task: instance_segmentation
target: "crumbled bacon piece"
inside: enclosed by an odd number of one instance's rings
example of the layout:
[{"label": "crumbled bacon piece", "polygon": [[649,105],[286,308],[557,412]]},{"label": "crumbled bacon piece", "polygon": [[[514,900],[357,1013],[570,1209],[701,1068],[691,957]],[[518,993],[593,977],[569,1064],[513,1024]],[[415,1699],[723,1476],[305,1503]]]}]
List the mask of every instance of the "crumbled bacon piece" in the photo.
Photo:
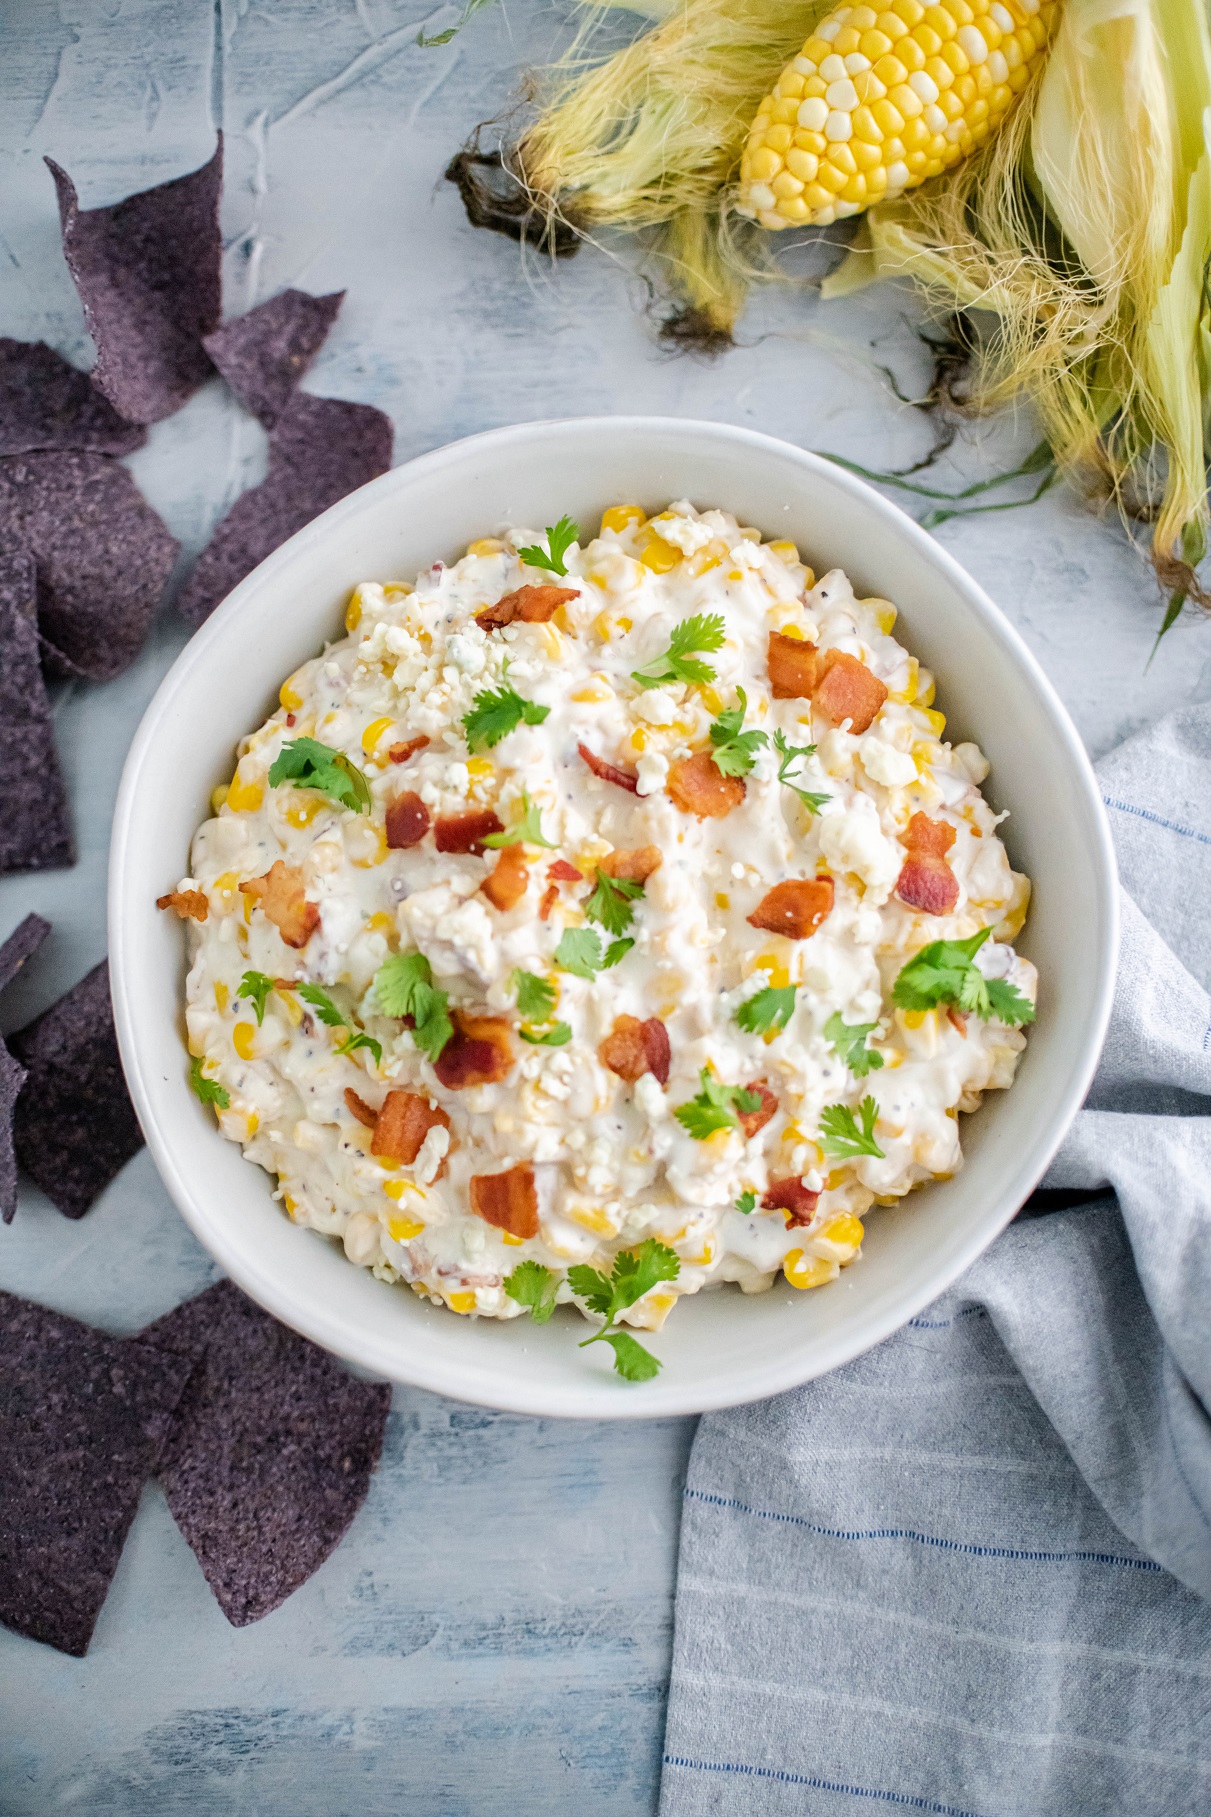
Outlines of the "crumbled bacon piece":
[{"label": "crumbled bacon piece", "polygon": [[181,919],[190,918],[203,923],[208,917],[208,900],[203,890],[174,891],[157,898],[156,907],[161,910],[172,908]]},{"label": "crumbled bacon piece", "polygon": [[563,859],[556,859],[548,866],[547,875],[549,879],[557,881],[575,882],[583,880],[583,873],[567,861]]},{"label": "crumbled bacon piece", "polygon": [[361,1123],[367,1127],[374,1129],[378,1119],[378,1113],[361,1098],[358,1093],[351,1088],[344,1088],[344,1101],[351,1114]]},{"label": "crumbled bacon piece", "polygon": [[771,1181],[761,1200],[762,1207],[768,1209],[782,1209],[786,1214],[786,1225],[790,1227],[810,1225],[816,1212],[819,1196],[819,1192],[808,1189],[800,1178],[790,1177]]},{"label": "crumbled bacon piece", "polygon": [[430,1103],[426,1096],[400,1089],[392,1089],[387,1094],[375,1121],[371,1152],[375,1157],[408,1165],[414,1163],[430,1130],[436,1126],[450,1130],[450,1118],[444,1110]]},{"label": "crumbled bacon piece", "polygon": [[510,624],[516,620],[525,623],[545,623],[550,621],[559,606],[578,597],[578,590],[548,584],[527,584],[503,596],[497,601],[475,614],[476,623],[486,630]]},{"label": "crumbled bacon piece", "polygon": [[747,788],[741,778],[723,775],[714,762],[711,752],[704,751],[676,760],[670,767],[666,781],[666,792],[681,811],[703,817],[723,817],[744,800]]},{"label": "crumbled bacon piece", "polygon": [[779,1108],[777,1097],[765,1083],[761,1081],[744,1087],[748,1091],[758,1094],[762,1101],[758,1109],[746,1112],[737,1111],[738,1122],[746,1138],[750,1138],[755,1135],[769,1123]]},{"label": "crumbled bacon piece", "polygon": [[263,876],[240,882],[240,889],[244,895],[260,902],[267,918],[277,926],[284,943],[297,950],[305,946],[320,922],[319,906],[306,899],[303,873],[278,859]]},{"label": "crumbled bacon piece", "polygon": [[525,895],[529,880],[529,872],[523,848],[519,843],[502,849],[493,870],[480,887],[497,910],[506,911],[514,907]]},{"label": "crumbled bacon piece", "polygon": [[645,883],[662,862],[662,854],[659,848],[652,844],[637,848],[615,850],[599,861],[597,869],[613,878],[640,883]]},{"label": "crumbled bacon piece", "polygon": [[903,836],[907,854],[896,884],[896,893],[906,905],[925,913],[943,915],[952,912],[958,900],[959,886],[946,856],[955,841],[956,831],[949,823],[932,819],[918,811],[911,818]]},{"label": "crumbled bacon piece", "polygon": [[470,1207],[473,1213],[491,1225],[521,1239],[529,1239],[539,1235],[538,1205],[534,1170],[529,1164],[521,1164],[502,1173],[471,1176],[469,1183]]},{"label": "crumbled bacon piece", "polygon": [[781,934],[793,940],[805,939],[815,933],[831,911],[834,904],[835,888],[833,880],[827,876],[810,879],[791,879],[778,884],[770,889],[747,919],[753,927]]},{"label": "crumbled bacon piece", "polygon": [[610,1033],[598,1046],[598,1056],[604,1066],[626,1082],[633,1083],[650,1071],[662,1086],[667,1084],[671,1057],[669,1038],[665,1024],[655,1017],[642,1021],[631,1015],[623,1015],[616,1018]]},{"label": "crumbled bacon piece", "polygon": [[514,1059],[508,1020],[497,1017],[474,1016],[457,1010],[451,1015],[456,1030],[435,1064],[435,1071],[440,1082],[449,1089],[456,1090],[502,1081],[510,1070]]},{"label": "crumbled bacon piece", "polygon": [[492,809],[471,809],[460,812],[438,816],[434,825],[437,850],[444,853],[481,854],[485,848],[482,842],[487,836],[504,831],[503,825]]},{"label": "crumbled bacon piece", "polygon": [[387,846],[392,849],[408,849],[418,844],[429,830],[431,818],[428,808],[419,795],[413,791],[402,791],[388,806],[385,817]]},{"label": "crumbled bacon piece", "polygon": [[419,751],[429,746],[431,739],[426,735],[418,735],[404,742],[392,745],[388,750],[388,756],[390,761],[395,764],[402,764]]},{"label": "crumbled bacon piece", "polygon": [[851,654],[834,649],[827,652],[823,659],[821,677],[812,692],[812,701],[833,723],[839,725],[848,720],[850,732],[857,734],[867,731],[888,697],[886,685],[864,664]]},{"label": "crumbled bacon piece", "polygon": [[541,900],[539,911],[539,919],[544,922],[548,920],[552,910],[559,897],[558,884],[552,883],[547,888]]},{"label": "crumbled bacon piece", "polygon": [[636,771],[622,768],[602,758],[593,752],[583,743],[578,743],[577,748],[579,755],[596,777],[604,781],[611,782],[633,793],[638,793],[638,776]]},{"label": "crumbled bacon piece", "polygon": [[775,699],[798,698],[809,698],[816,683],[819,669],[817,645],[776,632],[770,632],[767,662],[772,694]]}]

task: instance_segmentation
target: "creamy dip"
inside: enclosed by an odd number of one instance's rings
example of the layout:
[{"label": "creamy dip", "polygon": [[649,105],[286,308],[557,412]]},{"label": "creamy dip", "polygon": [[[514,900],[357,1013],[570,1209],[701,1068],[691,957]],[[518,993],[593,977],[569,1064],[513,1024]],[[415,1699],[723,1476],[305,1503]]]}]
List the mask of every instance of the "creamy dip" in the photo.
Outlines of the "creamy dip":
[{"label": "creamy dip", "polygon": [[[344,636],[282,684],[279,711],[241,743],[236,772],[192,842],[191,872],[168,901],[190,920],[187,1029],[195,1082],[215,1103],[222,1132],[278,1180],[276,1195],[293,1221],[341,1241],[350,1260],[458,1312],[509,1318],[523,1310],[504,1282],[526,1258],[554,1271],[558,1301],[573,1300],[569,1265],[599,1266],[652,1236],[674,1250],[680,1268],[622,1315],[632,1325],[657,1329],[679,1297],[712,1284],[822,1286],[859,1255],[866,1214],[961,1166],[959,1115],[1013,1079],[1036,975],[1011,946],[1025,918],[1030,886],[1012,870],[980,787],[989,767],[974,744],[948,744],[931,677],[893,636],[894,606],[856,597],[840,570],[816,580],[791,543],[767,542],[725,512],[676,503],[657,516],[617,506],[583,546],[516,528],[405,584],[365,582],[350,597]],[[968,1011],[954,987],[925,1007],[896,980],[931,942],[964,940]],[[528,546],[554,558],[546,571],[517,554]]]}]

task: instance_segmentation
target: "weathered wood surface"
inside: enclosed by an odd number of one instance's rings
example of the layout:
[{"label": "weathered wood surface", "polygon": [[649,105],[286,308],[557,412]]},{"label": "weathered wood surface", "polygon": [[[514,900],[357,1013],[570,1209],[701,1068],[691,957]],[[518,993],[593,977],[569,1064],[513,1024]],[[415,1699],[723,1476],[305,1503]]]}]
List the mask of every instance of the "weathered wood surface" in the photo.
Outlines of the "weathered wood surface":
[{"label": "weathered wood surface", "polygon": [[[0,333],[48,340],[82,362],[90,357],[78,303],[61,260],[46,152],[68,167],[87,207],[197,166],[226,131],[226,308],[233,314],[289,283],[350,294],[309,385],[391,411],[399,460],[475,430],[521,418],[645,409],[741,422],[878,467],[906,464],[929,447],[929,424],[890,395],[879,367],[892,366],[907,396],[922,390],[928,369],[907,295],[883,289],[828,308],[799,287],[765,295],[748,313],[740,347],[715,364],[670,359],[656,348],[630,248],[585,253],[556,269],[468,226],[442,168],[471,127],[504,107],[521,67],[548,54],[571,6],[509,0],[441,51],[416,48],[417,30],[441,31],[458,13],[401,0],[62,0],[10,0],[0,7]],[[318,1576],[267,1621],[240,1632],[227,1627],[155,1490],[148,1492],[87,1660],[72,1661],[0,1631],[0,1817],[187,1817],[345,1817],[648,1812],[654,1808],[670,1635],[679,1488],[692,1428],[688,1420],[611,1428],[516,1419],[398,1390],[384,1465],[356,1528]],[[939,534],[1011,614],[1051,673],[1095,754],[1169,707],[1207,694],[1211,629],[1181,628],[1144,676],[1156,615],[1146,575],[1124,542],[1058,491],[1031,509],[948,524]],[[0,1283],[118,1330],[131,1330],[205,1284],[213,1274],[142,1155],[81,1224],[67,1224],[32,1190],[0,1240]],[[5,1000],[4,1026],[21,1023],[102,955],[105,853],[116,782],[134,724],[184,636],[167,614],[140,663],[116,684],[61,690],[55,707],[82,854],[74,871],[0,881],[0,936],[33,907],[55,922],[50,948]],[[264,435],[233,410],[217,381],[154,433],[131,465],[190,553],[218,514],[262,470]],[[1029,424],[983,431],[973,460],[989,471],[1031,441]]]}]

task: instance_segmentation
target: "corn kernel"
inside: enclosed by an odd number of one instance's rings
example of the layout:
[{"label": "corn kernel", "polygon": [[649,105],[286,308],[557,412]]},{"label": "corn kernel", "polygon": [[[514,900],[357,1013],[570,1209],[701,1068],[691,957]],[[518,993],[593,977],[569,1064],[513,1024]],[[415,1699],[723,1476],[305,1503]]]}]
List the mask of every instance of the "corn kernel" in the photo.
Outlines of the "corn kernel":
[{"label": "corn kernel", "polygon": [[622,532],[633,524],[643,524],[646,515],[642,507],[635,505],[619,505],[607,508],[602,514],[601,525],[602,531]]},{"label": "corn kernel", "polygon": [[615,1237],[618,1233],[618,1227],[603,1210],[594,1207],[577,1205],[566,1210],[565,1214],[568,1218],[590,1232],[610,1238]]},{"label": "corn kernel", "polygon": [[295,684],[298,677],[297,672],[283,683],[279,691],[279,700],[282,707],[287,713],[299,711],[303,704],[303,696]]},{"label": "corn kernel", "polygon": [[446,1303],[452,1311],[464,1315],[473,1312],[476,1306],[476,1295],[472,1292],[451,1292],[446,1295]]},{"label": "corn kernel", "polygon": [[471,542],[467,547],[467,555],[479,557],[484,557],[504,552],[507,546],[502,540],[494,538],[484,538]]},{"label": "corn kernel", "polygon": [[303,1013],[302,1005],[292,991],[279,991],[277,994],[279,1002],[289,1021],[296,1027],[301,1024]]},{"label": "corn kernel", "polygon": [[228,798],[230,785],[222,784],[217,786],[211,793],[210,802],[212,814],[218,815]]},{"label": "corn kernel", "polygon": [[368,841],[372,839],[373,843],[365,846],[360,856],[351,856],[352,863],[359,868],[372,868],[380,864],[386,859],[388,850],[385,827],[374,823],[363,824],[361,830],[363,839]]},{"label": "corn kernel", "polygon": [[790,982],[787,968],[784,962],[772,953],[762,953],[754,962],[754,970],[766,971],[771,987],[778,989],[786,988]]},{"label": "corn kernel", "polygon": [[254,812],[261,806],[264,795],[263,785],[259,782],[247,781],[241,777],[238,768],[227,793],[227,805],[235,812]]},{"label": "corn kernel", "polygon": [[388,1233],[392,1240],[398,1242],[405,1242],[421,1234],[426,1227],[422,1222],[403,1216],[389,1218],[387,1225]]},{"label": "corn kernel", "polygon": [[317,795],[292,802],[284,811],[283,817],[292,826],[300,829],[309,825],[327,805],[322,797]]},{"label": "corn kernel", "polygon": [[833,1279],[838,1271],[837,1264],[818,1257],[809,1256],[801,1249],[792,1249],[784,1258],[783,1269],[786,1280],[793,1287],[804,1290],[819,1286]]},{"label": "corn kernel", "polygon": [[658,536],[653,536],[639,558],[650,571],[659,574],[670,572],[682,559],[681,551]]},{"label": "corn kernel", "polygon": [[[346,608],[345,617],[345,624],[347,632],[351,633],[357,629],[360,624],[363,614],[363,610],[358,591],[356,589],[351,596]],[[289,711],[293,710],[283,698],[282,704]]]},{"label": "corn kernel", "polygon": [[608,613],[603,611],[596,618],[593,622],[593,630],[603,644],[608,643],[612,637],[613,623]]},{"label": "corn kernel", "polygon": [[220,1013],[225,1011],[229,997],[228,986],[222,981],[216,981],[214,985],[214,995],[216,1007]]},{"label": "corn kernel", "polygon": [[501,1231],[501,1235],[503,1243],[509,1246],[524,1246],[524,1239],[505,1231]]},{"label": "corn kernel", "polygon": [[423,1198],[423,1191],[412,1181],[403,1178],[385,1181],[382,1189],[386,1195],[397,1202],[407,1193]]},{"label": "corn kernel", "polygon": [[923,714],[935,734],[940,738],[946,728],[946,716],[941,712],[922,707]]},{"label": "corn kernel", "polygon": [[361,745],[364,753],[368,756],[372,756],[383,735],[394,723],[393,719],[389,716],[383,716],[375,719],[368,724],[361,735]]},{"label": "corn kernel", "polygon": [[725,892],[715,892],[715,904],[718,909],[727,911],[730,907],[730,896]]},{"label": "corn kernel", "polygon": [[233,1047],[240,1058],[247,1061],[253,1058],[256,1036],[255,1025],[247,1022],[238,1022],[232,1032]]},{"label": "corn kernel", "polygon": [[821,1233],[827,1240],[841,1246],[847,1246],[856,1249],[861,1246],[864,1236],[864,1227],[860,1219],[847,1213],[834,1218],[826,1225]]}]

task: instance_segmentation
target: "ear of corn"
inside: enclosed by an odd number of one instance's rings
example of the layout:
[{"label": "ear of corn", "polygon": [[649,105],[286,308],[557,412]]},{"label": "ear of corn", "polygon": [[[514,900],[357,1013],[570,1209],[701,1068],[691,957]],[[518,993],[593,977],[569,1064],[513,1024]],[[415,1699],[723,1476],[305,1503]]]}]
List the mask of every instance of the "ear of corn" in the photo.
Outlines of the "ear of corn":
[{"label": "ear of corn", "polygon": [[956,163],[993,133],[1024,86],[1049,39],[1058,0],[891,0],[886,8],[841,5],[820,23],[759,105],[742,157],[738,209],[769,229],[827,224],[899,195]]}]

